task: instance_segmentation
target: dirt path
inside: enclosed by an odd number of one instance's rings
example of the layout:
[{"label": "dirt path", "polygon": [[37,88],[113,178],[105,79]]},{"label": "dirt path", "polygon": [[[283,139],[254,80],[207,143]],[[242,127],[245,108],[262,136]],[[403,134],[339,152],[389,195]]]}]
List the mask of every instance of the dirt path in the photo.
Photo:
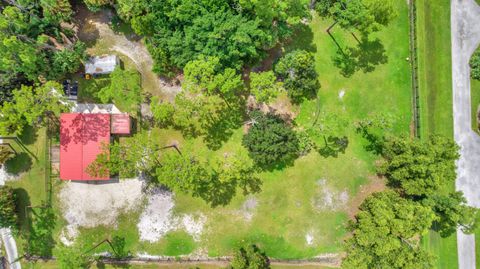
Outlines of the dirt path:
[{"label": "dirt path", "polygon": [[[451,0],[452,68],[453,90],[454,134],[455,141],[461,146],[460,152],[461,156],[457,163],[457,172],[456,189],[464,192],[466,198],[469,204],[476,207],[480,207],[480,173],[478,173],[480,160],[480,137],[471,129],[471,115],[470,76],[469,59],[477,47],[480,41],[480,8],[475,2],[475,0]],[[471,269],[476,268],[475,235],[466,235],[458,229],[457,238],[459,262],[459,269]]]},{"label": "dirt path", "polygon": [[95,13],[91,13],[83,7],[78,7],[76,16],[79,26],[79,37],[86,42],[95,44],[88,52],[93,53],[113,51],[124,55],[130,59],[135,65],[142,77],[142,85],[145,90],[155,95],[161,96],[171,101],[182,88],[178,85],[174,85],[152,72],[153,60],[146,47],[142,41],[133,34],[126,36],[121,33],[114,32],[110,25],[113,14],[110,10],[105,10]]}]

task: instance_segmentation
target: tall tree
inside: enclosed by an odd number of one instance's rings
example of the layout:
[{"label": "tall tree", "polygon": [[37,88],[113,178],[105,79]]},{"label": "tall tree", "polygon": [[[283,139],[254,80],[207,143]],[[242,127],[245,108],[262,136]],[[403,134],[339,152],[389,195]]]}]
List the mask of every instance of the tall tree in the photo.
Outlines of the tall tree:
[{"label": "tall tree", "polygon": [[58,249],[56,256],[57,263],[60,269],[84,269],[89,268],[90,261],[90,257],[82,252],[82,248],[76,245],[70,246],[61,245]]},{"label": "tall tree", "polygon": [[318,75],[315,69],[315,60],[312,54],[303,50],[297,50],[287,54],[281,58],[274,68],[275,73],[283,82],[286,90],[294,102],[300,102],[302,99],[315,97],[320,85],[318,79]]},{"label": "tall tree", "polygon": [[0,134],[5,134],[17,135],[21,133],[25,125],[36,126],[41,118],[46,117],[52,117],[59,116],[60,113],[68,110],[71,105],[61,91],[62,87],[59,83],[53,82],[48,82],[40,86],[35,87],[27,86],[21,86],[21,88],[13,91],[13,98],[11,102],[4,103],[2,107],[0,107]]},{"label": "tall tree", "polygon": [[299,141],[294,132],[282,119],[275,115],[271,114],[266,115],[258,111],[254,111],[251,116],[252,120],[252,125],[247,134],[243,137],[242,144],[248,149],[250,157],[259,165],[266,168],[272,166],[285,162],[291,161],[298,156],[299,150]]},{"label": "tall tree", "polygon": [[343,268],[367,269],[368,268],[382,268],[403,269],[408,268],[412,269],[425,268],[433,268],[433,257],[425,251],[419,245],[418,238],[426,233],[434,220],[435,216],[431,209],[409,200],[401,198],[395,191],[383,191],[385,192],[375,193],[364,201],[360,207],[360,212],[357,214],[355,222],[351,225],[353,236],[347,240],[345,244],[347,255],[342,264]]},{"label": "tall tree", "polygon": [[380,170],[386,177],[390,185],[394,187],[399,188],[407,195],[412,196],[428,196],[444,190],[456,179],[455,168],[455,160],[459,158],[458,147],[453,140],[439,136],[431,136],[426,142],[401,138],[393,137],[386,142],[384,147],[383,154],[386,161]]},{"label": "tall tree", "polygon": [[119,67],[117,67],[110,75],[111,80],[109,85],[101,89],[97,94],[101,101],[105,103],[112,102],[112,101],[120,107],[126,110],[131,111],[135,111],[142,100],[141,89],[141,80],[140,76],[136,70],[124,70]]},{"label": "tall tree", "polygon": [[267,103],[274,99],[284,90],[281,82],[277,82],[277,79],[272,71],[268,71],[266,72],[254,73],[250,73],[250,89],[251,93],[255,98],[258,102],[262,102]]},{"label": "tall tree", "polygon": [[397,14],[393,0],[320,0],[316,2],[316,9],[320,15],[332,17],[342,28],[349,30],[358,30],[363,34],[367,34],[378,31],[384,26],[387,26],[397,15]]},{"label": "tall tree", "polygon": [[147,36],[147,42],[149,50],[155,61],[154,70],[161,73],[168,73],[184,67],[189,61],[194,60],[200,55],[218,57],[221,66],[240,70],[243,65],[256,61],[264,55],[264,50],[273,47],[280,38],[287,36],[291,33],[291,29],[300,24],[303,17],[308,15],[307,7],[303,1],[295,0],[251,1],[247,0],[235,1],[207,1],[173,0],[135,1],[135,4],[123,0],[118,2],[118,9],[123,18],[129,20],[137,34]]}]

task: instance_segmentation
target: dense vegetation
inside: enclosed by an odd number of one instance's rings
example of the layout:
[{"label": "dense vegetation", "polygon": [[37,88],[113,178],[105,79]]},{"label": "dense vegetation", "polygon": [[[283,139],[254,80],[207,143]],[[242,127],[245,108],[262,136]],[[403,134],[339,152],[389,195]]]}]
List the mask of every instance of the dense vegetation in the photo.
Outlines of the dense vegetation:
[{"label": "dense vegetation", "polygon": [[72,33],[71,29],[61,27],[61,22],[70,20],[72,12],[69,1],[24,1],[20,4],[15,2],[15,6],[8,5],[3,8],[0,17],[0,61],[0,99],[2,103],[10,98],[12,90],[18,88],[23,84],[30,85],[37,83],[43,83],[48,80],[54,80],[62,78],[65,74],[77,71],[85,55],[85,48],[84,44],[76,40]]},{"label": "dense vegetation", "polygon": [[15,228],[17,224],[17,217],[15,201],[16,201],[14,192],[12,188],[7,186],[0,186],[0,228],[10,227]]},{"label": "dense vegetation", "polygon": [[197,58],[201,55],[217,57],[222,67],[229,67],[239,70],[246,64],[256,62],[265,55],[265,50],[273,47],[279,41],[291,35],[295,27],[299,25],[302,19],[310,16],[303,1],[297,0],[280,0],[262,1],[240,0],[216,1],[187,0],[177,1],[121,1],[117,2],[117,9],[120,16],[131,24],[136,33],[145,36],[151,54],[155,61],[155,71],[166,74],[170,73],[176,69],[183,68],[188,62]]},{"label": "dense vegetation", "polygon": [[477,49],[470,60],[471,76],[473,79],[480,80],[480,49]]}]

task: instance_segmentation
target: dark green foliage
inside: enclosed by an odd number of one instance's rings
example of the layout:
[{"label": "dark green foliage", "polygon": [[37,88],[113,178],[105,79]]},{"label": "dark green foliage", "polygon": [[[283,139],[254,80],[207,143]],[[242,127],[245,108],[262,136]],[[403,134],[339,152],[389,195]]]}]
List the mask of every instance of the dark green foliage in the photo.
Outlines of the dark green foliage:
[{"label": "dark green foliage", "polygon": [[418,237],[426,233],[434,220],[435,216],[431,209],[415,202],[401,198],[395,191],[385,191],[384,192],[376,193],[365,200],[360,207],[360,211],[356,217],[356,221],[350,226],[354,236],[346,240],[346,246],[347,256],[344,260],[342,266],[348,269],[387,268],[410,269],[428,269],[433,267],[433,257],[425,251],[418,245]]},{"label": "dark green foliage", "polygon": [[86,47],[83,42],[79,41],[80,42],[75,43],[74,47],[71,49],[66,48],[55,53],[53,57],[53,63],[52,67],[60,78],[63,74],[75,73],[79,69],[81,65],[83,60],[85,60],[86,56],[86,52],[85,51]]},{"label": "dark green foliage", "polygon": [[25,235],[26,239],[24,248],[27,254],[31,256],[52,257],[52,250],[55,246],[55,242],[53,238],[53,231],[55,227],[56,217],[52,208],[50,207],[42,207],[40,208],[33,208],[32,211],[33,218],[30,229],[28,234]]},{"label": "dark green foliage", "polygon": [[304,98],[314,98],[320,86],[315,68],[315,60],[312,54],[303,50],[297,50],[287,54],[283,57],[280,60],[274,67],[275,73],[284,84],[284,87],[294,102],[299,102]]},{"label": "dark green foliage", "polygon": [[129,255],[128,249],[127,251],[125,247],[126,245],[126,241],[124,237],[117,236],[113,236],[112,240],[110,241],[113,253],[113,257],[117,259],[127,258]]},{"label": "dark green foliage", "polygon": [[294,131],[278,116],[271,114],[264,114],[258,111],[254,111],[251,116],[252,120],[252,125],[247,133],[243,138],[242,144],[248,149],[251,158],[260,166],[266,168],[292,161],[299,155],[299,142]]},{"label": "dark green foliage", "polygon": [[365,34],[378,31],[384,26],[387,26],[397,15],[397,13],[392,0],[318,0],[316,4],[315,8],[320,15],[331,17],[343,28],[350,30],[358,30]]},{"label": "dark green foliage", "polygon": [[[21,84],[30,85],[35,82],[61,78],[67,72],[74,72],[79,66],[79,62],[82,55],[82,45],[75,45],[75,40],[63,43],[69,37],[68,33],[63,33],[60,24],[63,20],[69,19],[71,12],[68,1],[59,0],[40,1],[40,5],[30,3],[24,7],[15,7],[7,4],[0,15],[0,90],[8,92],[15,88],[19,88]],[[67,63],[73,63],[72,65],[67,67]]]},{"label": "dark green foliage", "polygon": [[155,61],[154,71],[167,74],[179,68],[183,68],[189,61],[197,59],[198,55],[213,56],[218,57],[222,66],[229,67],[239,70],[244,64],[256,61],[263,56],[263,51],[274,46],[280,38],[287,36],[291,33],[291,28],[299,24],[302,17],[309,17],[306,7],[301,0],[278,1],[221,1],[183,0],[177,1],[171,0],[163,1],[157,0],[151,1],[141,0],[133,4],[127,1],[119,1],[117,8],[122,18],[130,21],[136,33],[147,37],[147,45]]},{"label": "dark green foliage", "polygon": [[250,246],[240,248],[239,250],[235,252],[234,256],[230,265],[228,268],[233,269],[267,269],[271,268],[269,260],[265,253],[260,250],[256,245],[248,245]]},{"label": "dark green foliage", "polygon": [[409,196],[428,196],[434,194],[439,191],[449,188],[456,178],[455,169],[455,160],[459,158],[458,147],[453,140],[438,136],[431,136],[426,142],[401,138],[392,137],[384,144],[383,155],[386,161],[381,170],[386,177],[390,185],[396,188],[400,188],[402,192]]},{"label": "dark green foliage", "polygon": [[438,219],[434,222],[433,229],[439,232],[442,237],[447,237],[456,232],[458,227],[460,227],[464,233],[470,234],[474,232],[478,224],[478,217],[479,219],[478,209],[468,206],[465,198],[462,192],[453,192],[446,195],[439,194],[437,193],[432,195],[423,201],[424,205],[431,207]]},{"label": "dark green foliage", "polygon": [[470,60],[469,65],[470,63],[471,72],[471,76],[473,79],[480,80],[480,49],[477,49]]},{"label": "dark green foliage", "polygon": [[14,192],[12,188],[8,186],[0,186],[0,228],[4,228],[7,227],[11,228],[15,228],[17,224],[16,205],[16,200]]}]

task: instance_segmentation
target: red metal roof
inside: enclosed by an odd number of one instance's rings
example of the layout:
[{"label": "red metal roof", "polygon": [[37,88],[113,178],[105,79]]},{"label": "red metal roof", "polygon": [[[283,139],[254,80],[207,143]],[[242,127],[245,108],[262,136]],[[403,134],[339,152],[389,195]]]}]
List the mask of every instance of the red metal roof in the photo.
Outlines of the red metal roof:
[{"label": "red metal roof", "polygon": [[110,143],[110,114],[92,114],[70,113],[63,113],[60,118],[60,179],[65,180],[108,180],[110,177],[92,177],[85,171],[89,164],[93,162],[98,154],[102,152],[102,145]]},{"label": "red metal roof", "polygon": [[111,133],[114,134],[130,134],[130,128],[131,124],[130,122],[130,118],[128,114],[112,114],[111,117]]}]

